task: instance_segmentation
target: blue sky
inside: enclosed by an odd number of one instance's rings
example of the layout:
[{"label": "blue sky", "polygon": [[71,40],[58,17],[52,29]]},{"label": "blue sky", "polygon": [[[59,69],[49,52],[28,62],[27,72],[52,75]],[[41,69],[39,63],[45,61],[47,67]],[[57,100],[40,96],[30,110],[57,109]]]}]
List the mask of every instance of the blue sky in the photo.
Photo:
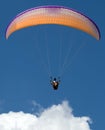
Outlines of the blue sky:
[{"label": "blue sky", "polygon": [[[103,12],[105,11],[104,5],[105,1],[103,0],[100,2],[99,0],[95,1],[73,0],[75,1],[63,0],[34,0],[36,1],[30,0],[25,1],[17,0],[19,1],[13,0],[9,1],[5,0],[1,0],[0,9],[0,71],[0,113],[11,111],[18,111],[31,112],[31,101],[34,100],[41,104],[43,107],[47,107],[52,104],[60,103],[63,100],[68,100],[74,111],[74,114],[78,116],[85,115],[90,116],[93,121],[91,128],[96,130],[101,129],[105,129],[105,117],[104,115],[105,105],[104,101],[105,97],[105,68],[105,37],[104,39],[105,32],[105,17]],[[69,7],[77,10],[83,13],[95,21],[95,23],[99,26],[101,34],[101,39],[99,42],[90,36],[80,31],[79,31],[65,27],[60,27],[53,25],[49,26],[45,26],[33,27],[25,29],[18,31],[11,36],[7,41],[5,38],[5,31],[7,27],[10,22],[16,15],[25,10],[31,8],[44,5],[60,5]],[[49,47],[50,49],[57,46],[56,42],[60,42],[61,41],[63,42],[64,52],[66,48],[66,43],[74,44],[74,50],[78,44],[86,44],[79,52],[76,56],[72,61],[71,70],[67,69],[67,70],[61,78],[61,83],[60,87],[58,91],[53,91],[51,87],[50,88],[49,78],[44,67],[41,63],[44,58],[42,55],[40,60],[35,42],[39,43],[38,48],[39,46],[43,50],[41,54],[43,55],[44,52],[42,44],[45,42],[50,45]],[[52,71],[57,71],[56,66],[55,60],[50,63],[53,68]],[[53,50],[51,50],[51,56],[55,57],[57,53],[53,53]],[[75,50],[71,53],[75,55]]]}]

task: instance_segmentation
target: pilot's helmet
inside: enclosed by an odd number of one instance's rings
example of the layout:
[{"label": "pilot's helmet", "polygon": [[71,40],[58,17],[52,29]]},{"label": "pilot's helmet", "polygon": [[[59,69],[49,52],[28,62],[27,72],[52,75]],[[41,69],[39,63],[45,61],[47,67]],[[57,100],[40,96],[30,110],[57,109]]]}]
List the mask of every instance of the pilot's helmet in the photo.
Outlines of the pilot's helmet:
[{"label": "pilot's helmet", "polygon": [[56,78],[54,78],[54,81],[56,81]]}]

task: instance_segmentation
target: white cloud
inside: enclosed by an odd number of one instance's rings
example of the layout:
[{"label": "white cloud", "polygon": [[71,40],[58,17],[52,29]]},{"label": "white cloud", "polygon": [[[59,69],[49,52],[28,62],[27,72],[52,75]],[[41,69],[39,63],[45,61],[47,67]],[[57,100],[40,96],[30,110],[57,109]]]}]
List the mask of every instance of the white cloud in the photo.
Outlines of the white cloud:
[{"label": "white cloud", "polygon": [[39,116],[37,115],[41,115],[40,114],[44,109],[40,104],[33,100],[31,102],[32,106],[31,110],[33,110],[31,111],[35,113],[35,115]]},{"label": "white cloud", "polygon": [[73,115],[71,107],[69,106],[67,101],[64,101],[62,104],[54,105],[48,108],[43,110],[38,116],[33,114],[21,112],[12,112],[0,114],[0,130],[90,130],[89,121],[90,123],[90,118],[88,117],[76,117]]}]

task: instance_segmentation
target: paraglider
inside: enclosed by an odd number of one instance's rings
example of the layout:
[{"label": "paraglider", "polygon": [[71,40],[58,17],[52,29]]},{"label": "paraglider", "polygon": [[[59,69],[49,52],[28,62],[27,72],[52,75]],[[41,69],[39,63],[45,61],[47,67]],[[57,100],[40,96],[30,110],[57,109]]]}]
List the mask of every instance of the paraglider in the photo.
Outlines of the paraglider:
[{"label": "paraglider", "polygon": [[[6,39],[8,39],[11,34],[18,30],[32,26],[34,26],[46,24],[53,24],[65,26],[71,27],[82,31],[92,36],[98,40],[100,39],[100,32],[96,24],[89,18],[83,14],[69,8],[61,6],[54,6],[50,5],[52,6],[43,6],[30,9],[23,12],[16,16],[11,22],[7,28],[6,33]],[[51,78],[50,82],[54,90],[57,90],[60,83],[60,82],[61,81],[56,78]]]},{"label": "paraglider", "polygon": [[50,82],[54,90],[57,90],[60,83],[60,78],[56,79],[58,78],[54,78],[53,80],[52,76]]},{"label": "paraglider", "polygon": [[42,7],[38,7],[27,10],[21,13],[14,18],[7,28],[6,33],[6,39],[14,32],[23,28],[29,27],[30,26],[34,26],[44,24],[55,24],[62,25],[78,29],[83,31],[91,35],[97,39],[98,41],[100,38],[100,33],[98,28],[94,22],[91,19],[84,15],[78,12],[66,7],[60,6],[40,6]]}]

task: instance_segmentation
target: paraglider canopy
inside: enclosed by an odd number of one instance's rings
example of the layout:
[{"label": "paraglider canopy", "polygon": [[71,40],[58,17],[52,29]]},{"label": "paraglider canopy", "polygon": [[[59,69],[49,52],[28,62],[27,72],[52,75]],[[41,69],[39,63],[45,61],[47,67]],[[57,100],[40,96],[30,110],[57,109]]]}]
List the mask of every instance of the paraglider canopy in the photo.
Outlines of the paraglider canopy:
[{"label": "paraglider canopy", "polygon": [[7,28],[6,33],[6,39],[14,32],[23,28],[29,27],[30,26],[34,26],[44,24],[55,24],[67,26],[75,28],[83,31],[89,34],[98,40],[100,39],[100,34],[99,30],[97,26],[91,19],[84,15],[78,12],[66,7],[58,6],[40,6],[42,7],[38,7],[27,10],[21,13],[14,18]]}]

